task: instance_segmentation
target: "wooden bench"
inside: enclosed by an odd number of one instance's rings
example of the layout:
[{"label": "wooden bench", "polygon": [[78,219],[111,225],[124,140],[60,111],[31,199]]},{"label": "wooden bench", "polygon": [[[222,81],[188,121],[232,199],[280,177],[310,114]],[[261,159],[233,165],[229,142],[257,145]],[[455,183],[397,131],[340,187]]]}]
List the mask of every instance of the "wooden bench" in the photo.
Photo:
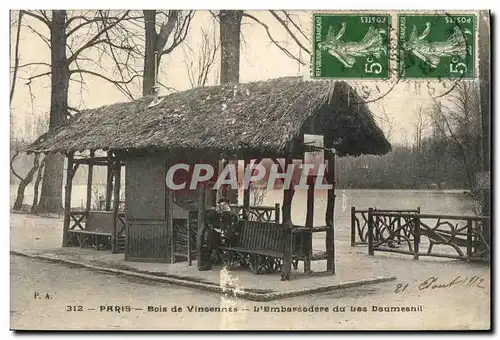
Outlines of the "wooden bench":
[{"label": "wooden bench", "polygon": [[[220,248],[226,252],[225,263],[230,266],[238,264],[243,267],[250,267],[254,274],[259,274],[275,272],[282,268],[285,251],[285,237],[286,231],[283,225],[269,222],[241,220],[238,223],[239,234],[236,243],[230,246]],[[300,243],[291,241],[290,247],[292,247],[292,264],[297,270],[298,260],[303,257],[295,246]]]},{"label": "wooden bench", "polygon": [[[80,247],[93,247],[98,250],[103,249],[111,249],[111,241],[113,225],[113,213],[108,211],[89,211],[87,214],[85,224],[85,228],[76,229],[70,229],[69,233],[74,235],[76,238]],[[125,228],[125,221],[124,216],[117,216],[117,235],[118,233],[116,248],[116,252],[123,252],[125,249],[125,236],[124,232]]]}]

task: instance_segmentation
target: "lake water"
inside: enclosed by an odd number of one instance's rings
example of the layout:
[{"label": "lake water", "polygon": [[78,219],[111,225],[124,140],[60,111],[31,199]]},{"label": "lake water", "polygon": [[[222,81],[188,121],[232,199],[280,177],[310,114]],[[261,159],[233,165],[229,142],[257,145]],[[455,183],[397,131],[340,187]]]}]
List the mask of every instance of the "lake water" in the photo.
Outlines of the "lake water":
[{"label": "lake water", "polygon": [[[462,190],[386,190],[338,189],[336,191],[335,212],[336,226],[350,228],[350,210],[352,206],[360,210],[371,207],[381,209],[415,209],[420,206],[422,213],[439,214],[473,215],[473,202],[471,198],[464,194]],[[306,190],[296,190],[292,204],[292,219],[295,224],[304,225],[306,212]],[[315,196],[314,225],[325,225],[326,200],[327,195],[325,190],[317,190]],[[86,185],[74,185],[72,193],[72,207],[83,207],[86,199]],[[276,203],[282,204],[283,190],[271,190],[266,193],[262,205],[272,206]],[[25,190],[25,204],[31,204],[33,196],[33,188],[30,184]],[[11,185],[11,207],[14,200],[18,185]],[[242,197],[240,192],[240,202],[242,202]]]}]

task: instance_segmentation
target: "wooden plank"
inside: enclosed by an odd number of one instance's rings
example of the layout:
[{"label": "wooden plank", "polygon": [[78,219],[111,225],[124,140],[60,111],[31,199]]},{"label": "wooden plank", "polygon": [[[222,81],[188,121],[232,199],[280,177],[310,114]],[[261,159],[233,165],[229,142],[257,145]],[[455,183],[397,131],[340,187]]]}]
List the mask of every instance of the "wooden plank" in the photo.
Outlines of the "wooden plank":
[{"label": "wooden plank", "polygon": [[417,214],[417,216],[415,219],[414,239],[414,259],[417,260],[418,260],[419,256],[419,252],[420,236],[420,219]]},{"label": "wooden plank", "polygon": [[187,222],[187,256],[188,266],[190,266],[192,265],[192,261],[191,242],[191,214],[188,213],[187,219],[186,224]]},{"label": "wooden plank", "polygon": [[473,239],[472,241],[473,235],[472,221],[471,220],[467,220],[467,261],[470,261],[472,257],[472,247]]},{"label": "wooden plank", "polygon": [[[243,213],[244,219],[248,219],[249,210],[250,202],[250,188],[251,182],[249,182],[247,188],[244,187],[243,196]],[[250,159],[246,158],[245,157],[244,162],[243,174],[244,178],[243,181],[244,185],[246,184],[245,181],[246,174],[247,168],[250,164]]]},{"label": "wooden plank", "polygon": [[108,151],[108,159],[107,172],[106,193],[105,210],[110,212],[111,208],[111,200],[113,188],[113,164],[112,153]]},{"label": "wooden plank", "polygon": [[68,231],[70,226],[71,204],[72,181],[73,177],[73,161],[74,153],[69,153],[67,156],[67,162],[66,183],[65,190],[64,211],[63,234],[62,247],[66,246],[69,240],[69,235]]},{"label": "wooden plank", "polygon": [[356,212],[355,207],[351,207],[351,247],[355,246],[356,242]]},{"label": "wooden plank", "polygon": [[198,207],[197,212],[198,210],[197,217],[197,242],[196,246],[197,254],[197,264],[200,268],[202,261],[201,247],[202,243],[202,231],[204,226],[206,206],[205,208],[205,191],[206,189],[204,185],[199,185],[197,189],[197,203]]},{"label": "wooden plank", "polygon": [[[285,188],[283,196],[283,205],[282,209],[283,215],[284,237],[283,257],[282,276],[282,280],[290,280],[291,269],[292,263],[292,235],[291,230],[293,226],[291,215],[291,208],[294,192],[294,188]],[[286,155],[285,160],[284,170],[285,172],[289,164],[292,164],[292,159],[291,155]]]},{"label": "wooden plank", "polygon": [[114,165],[114,175],[115,179],[114,183],[113,198],[114,202],[113,207],[112,230],[111,243],[111,247],[112,253],[117,253],[117,224],[120,196],[121,171],[121,165],[118,161]]},{"label": "wooden plank", "polygon": [[334,226],[334,217],[335,195],[335,154],[329,151],[325,152],[325,159],[328,163],[328,166],[326,176],[326,182],[332,186],[327,192],[327,204],[325,216],[325,224],[331,227],[331,229],[327,230],[326,241],[326,250],[328,255],[327,260],[327,270],[334,274],[335,274],[335,249]]},{"label": "wooden plank", "polygon": [[[92,192],[93,172],[93,163],[90,163],[88,167],[88,172],[87,187],[86,206],[86,211],[89,211],[91,208]],[[95,154],[95,152],[94,151],[90,151],[90,157],[93,158]],[[98,196],[97,199],[99,199]]]},{"label": "wooden plank", "polygon": [[176,251],[175,246],[176,242],[173,228],[172,213],[173,197],[173,193],[168,187],[165,191],[166,199],[165,198],[166,205],[165,210],[166,222],[165,220],[166,226],[167,240],[169,240],[169,246],[166,254],[170,253],[170,263],[175,263],[175,256],[174,252]]},{"label": "wooden plank", "polygon": [[374,255],[373,239],[374,222],[373,215],[373,209],[371,208],[369,208],[368,215],[368,251],[369,255]]},{"label": "wooden plank", "polygon": [[309,186],[307,192],[306,225],[307,229],[307,233],[302,234],[305,239],[302,246],[304,247],[303,252],[305,256],[304,263],[304,272],[307,273],[311,271],[312,244],[312,231],[314,220],[314,180]]}]

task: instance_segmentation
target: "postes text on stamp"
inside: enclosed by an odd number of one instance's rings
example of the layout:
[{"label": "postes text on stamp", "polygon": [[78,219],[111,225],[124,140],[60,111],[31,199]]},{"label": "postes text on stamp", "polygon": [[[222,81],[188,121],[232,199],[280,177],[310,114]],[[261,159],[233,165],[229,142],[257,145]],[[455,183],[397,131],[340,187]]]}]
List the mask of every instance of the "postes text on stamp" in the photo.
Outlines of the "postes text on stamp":
[{"label": "postes text on stamp", "polygon": [[475,75],[475,54],[476,16],[468,14],[444,14],[398,14],[399,63],[398,68],[400,78],[431,78],[472,79]]},{"label": "postes text on stamp", "polygon": [[387,79],[389,75],[389,39],[391,20],[389,15],[373,14],[359,14],[353,15],[322,13],[315,13],[313,17],[313,44],[312,77],[317,79],[326,78],[354,78]]}]

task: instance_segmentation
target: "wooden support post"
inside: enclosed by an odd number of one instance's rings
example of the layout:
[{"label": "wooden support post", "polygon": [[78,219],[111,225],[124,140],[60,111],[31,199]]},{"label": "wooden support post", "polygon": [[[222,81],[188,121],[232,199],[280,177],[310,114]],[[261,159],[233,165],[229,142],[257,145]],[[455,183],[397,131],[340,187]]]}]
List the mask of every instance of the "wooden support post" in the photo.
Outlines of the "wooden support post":
[{"label": "wooden support post", "polygon": [[312,244],[312,231],[314,220],[314,180],[312,183],[308,185],[307,196],[306,224],[306,226],[311,230],[308,232],[303,234],[303,248],[305,256],[304,265],[304,272],[307,273],[311,271]]},{"label": "wooden support post", "polygon": [[188,212],[187,217],[187,256],[188,266],[191,266],[192,264],[192,260],[191,241],[191,214],[192,213]]},{"label": "wooden support post", "polygon": [[108,157],[107,174],[106,193],[105,210],[110,212],[111,208],[111,201],[113,189],[113,160],[112,153],[108,151]]},{"label": "wooden support post", "polygon": [[201,251],[202,241],[202,232],[204,227],[206,207],[205,206],[205,200],[206,196],[205,192],[206,188],[203,184],[199,184],[197,191],[197,204],[198,208],[197,221],[197,242],[196,246],[197,256],[197,264],[199,268],[202,263],[202,255]]},{"label": "wooden support post", "polygon": [[373,233],[374,227],[373,215],[373,208],[370,207],[368,210],[368,254],[370,255],[374,255],[373,242]]},{"label": "wooden support post", "polygon": [[326,225],[330,227],[326,232],[326,240],[327,262],[327,270],[334,274],[335,274],[335,237],[334,233],[335,229],[334,224],[334,217],[335,195],[335,154],[328,150],[325,154],[325,159],[328,163],[328,167],[326,177],[327,183],[332,187],[327,190],[327,204],[325,218]]},{"label": "wooden support post", "polygon": [[[291,230],[293,226],[292,222],[291,213],[291,207],[294,193],[294,189],[285,187],[284,191],[282,212],[283,214],[283,226],[285,234],[284,237],[284,245],[283,254],[284,254],[282,270],[282,280],[290,280],[291,269],[292,263],[292,232]],[[292,159],[291,155],[286,155],[285,160],[284,170],[285,172],[289,164],[292,164]]]},{"label": "wooden support post", "polygon": [[356,212],[355,207],[351,207],[351,247],[354,247],[356,242],[356,225],[355,220],[356,216],[355,214]]},{"label": "wooden support post", "polygon": [[[91,161],[88,166],[88,173],[87,188],[86,207],[86,212],[90,211],[91,207],[92,193],[93,171],[93,164]],[[90,151],[90,160],[94,159],[95,153],[94,151]]]},{"label": "wooden support post", "polygon": [[209,189],[210,189],[210,193],[209,191],[211,205],[214,207],[217,205],[217,190],[215,190],[215,182],[210,182]]},{"label": "wooden support post", "polygon": [[166,223],[167,238],[169,245],[170,251],[167,251],[167,257],[170,253],[170,260],[169,258],[170,263],[175,263],[176,257],[175,259],[176,247],[176,239],[177,233],[173,229],[172,211],[173,197],[173,193],[170,188],[166,188],[166,199],[165,197],[166,205],[165,209]]},{"label": "wooden support post", "polygon": [[[246,172],[247,168],[250,164],[250,160],[246,158],[244,159],[243,182],[244,186],[243,195],[243,216],[245,220],[248,220],[249,209],[250,203],[250,187],[251,183],[250,182],[246,183]],[[249,187],[244,187],[247,185]]]},{"label": "wooden support post", "polygon": [[67,156],[67,161],[66,182],[65,189],[64,212],[63,234],[62,247],[67,246],[69,239],[69,232],[71,213],[71,194],[72,190],[73,168],[73,160],[74,154],[70,152]]},{"label": "wooden support post", "polygon": [[472,253],[473,231],[473,226],[472,221],[473,220],[469,219],[467,221],[467,261],[470,262],[472,257]]},{"label": "wooden support post", "polygon": [[418,260],[419,258],[419,254],[420,234],[420,218],[418,215],[415,217],[415,221],[414,240],[414,260]]},{"label": "wooden support post", "polygon": [[113,191],[113,201],[114,199],[112,218],[113,224],[111,242],[112,253],[118,252],[117,246],[118,242],[117,223],[118,213],[120,201],[120,193],[121,171],[121,165],[119,161],[113,163],[115,181]]}]

